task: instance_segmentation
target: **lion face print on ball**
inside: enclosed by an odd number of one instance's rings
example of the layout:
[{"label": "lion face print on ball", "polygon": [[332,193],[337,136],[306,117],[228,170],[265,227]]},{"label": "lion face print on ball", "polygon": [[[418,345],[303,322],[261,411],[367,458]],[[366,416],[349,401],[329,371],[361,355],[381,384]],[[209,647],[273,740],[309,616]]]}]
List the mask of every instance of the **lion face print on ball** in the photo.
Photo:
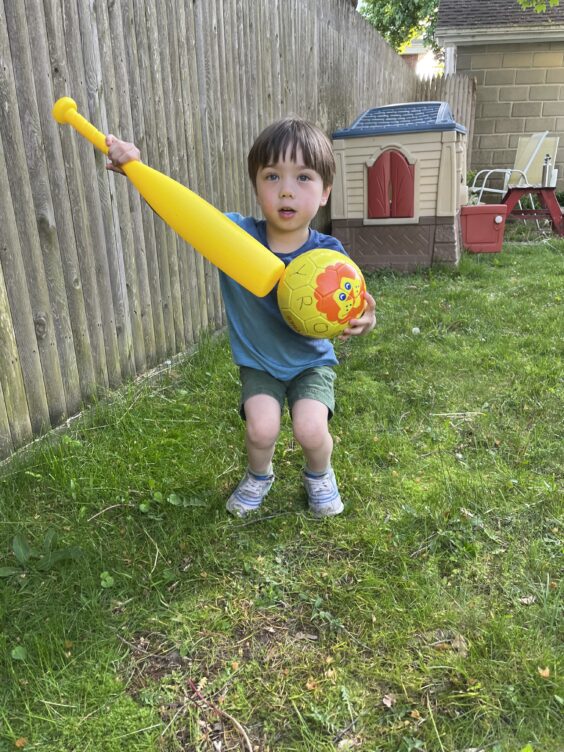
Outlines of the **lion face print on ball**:
[{"label": "lion face print on ball", "polygon": [[366,305],[365,297],[366,287],[362,272],[352,260],[338,251],[323,249],[314,249],[293,260],[287,267],[279,283],[277,294],[279,308],[287,324],[298,333],[312,338],[332,338],[341,333],[347,326],[349,321],[361,316]]}]

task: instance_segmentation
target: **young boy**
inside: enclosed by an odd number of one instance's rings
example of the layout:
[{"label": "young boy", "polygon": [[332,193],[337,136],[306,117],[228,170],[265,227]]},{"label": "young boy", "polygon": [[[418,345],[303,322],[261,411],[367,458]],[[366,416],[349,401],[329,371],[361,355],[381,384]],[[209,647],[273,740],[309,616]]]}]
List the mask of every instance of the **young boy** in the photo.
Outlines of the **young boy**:
[{"label": "young boy", "polygon": [[[230,341],[234,361],[239,367],[242,388],[240,412],[247,425],[245,434],[248,466],[244,476],[227,501],[227,510],[238,517],[258,510],[275,479],[272,462],[286,399],[291,415],[294,437],[302,448],[306,462],[303,478],[311,513],[317,517],[338,515],[344,508],[331,464],[333,442],[328,425],[334,409],[334,366],[338,364],[331,341],[324,339],[313,339],[297,334],[286,325],[277,306],[276,289],[263,298],[256,297],[220,271],[222,294],[228,321]],[[327,248],[346,253],[338,240],[310,229],[310,222],[329,198],[335,171],[335,164],[330,141],[315,125],[296,117],[288,117],[274,123],[261,132],[248,154],[248,170],[264,220],[232,213],[226,215],[258,240],[287,264],[299,255],[316,248]],[[139,151],[132,145],[108,136],[110,168],[120,172],[120,165],[139,157]],[[351,321],[341,339],[368,333],[375,327],[375,300],[367,293],[367,306],[361,318]]]}]

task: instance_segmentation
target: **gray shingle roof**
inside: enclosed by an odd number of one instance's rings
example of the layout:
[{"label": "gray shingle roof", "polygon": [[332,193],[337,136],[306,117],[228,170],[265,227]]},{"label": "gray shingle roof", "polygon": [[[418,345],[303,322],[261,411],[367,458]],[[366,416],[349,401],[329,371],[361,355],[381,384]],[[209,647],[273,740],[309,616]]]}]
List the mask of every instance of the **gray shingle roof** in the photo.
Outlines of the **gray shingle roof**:
[{"label": "gray shingle roof", "polygon": [[350,127],[337,131],[333,135],[334,139],[360,137],[396,133],[406,133],[420,131],[437,131],[455,130],[465,133],[467,129],[455,122],[448,103],[437,101],[406,103],[378,107],[367,110],[358,117]]},{"label": "gray shingle roof", "polygon": [[561,0],[560,5],[552,8],[548,8],[546,12],[537,13],[532,9],[523,10],[517,0],[440,0],[438,18],[437,29],[451,28],[462,29],[474,27],[484,27],[547,26],[564,23],[564,1]]}]

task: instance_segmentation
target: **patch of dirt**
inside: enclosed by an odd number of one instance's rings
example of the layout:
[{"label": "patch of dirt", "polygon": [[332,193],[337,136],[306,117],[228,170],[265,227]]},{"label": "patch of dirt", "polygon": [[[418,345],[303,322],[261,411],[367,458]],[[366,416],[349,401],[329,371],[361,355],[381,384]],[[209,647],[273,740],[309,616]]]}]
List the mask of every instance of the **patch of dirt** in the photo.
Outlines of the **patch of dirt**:
[{"label": "patch of dirt", "polygon": [[[158,749],[162,752],[272,752],[265,739],[260,727],[245,727],[225,709],[229,682],[212,694],[206,686],[226,663],[220,660],[215,667],[205,666],[202,656],[183,657],[164,635],[156,633],[134,635],[130,640],[119,638],[130,650],[130,659],[126,683],[127,691],[136,701],[146,703],[150,692],[154,692],[154,702],[163,724],[163,729]],[[264,643],[269,645],[269,636]]]}]

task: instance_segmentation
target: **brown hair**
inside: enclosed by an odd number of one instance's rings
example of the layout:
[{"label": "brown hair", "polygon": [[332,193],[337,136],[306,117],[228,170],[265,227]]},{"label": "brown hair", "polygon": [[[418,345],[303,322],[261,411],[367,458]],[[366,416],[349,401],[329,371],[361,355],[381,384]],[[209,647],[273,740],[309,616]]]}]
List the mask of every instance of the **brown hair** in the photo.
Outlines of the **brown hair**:
[{"label": "brown hair", "polygon": [[258,171],[268,165],[275,164],[283,159],[288,149],[291,149],[290,158],[295,161],[297,157],[297,149],[301,149],[305,166],[309,169],[315,170],[322,178],[324,188],[332,186],[335,172],[335,162],[331,143],[328,137],[315,125],[299,117],[289,116],[273,123],[261,132],[252,146],[248,156],[248,171],[252,184],[256,189],[256,179]]}]

